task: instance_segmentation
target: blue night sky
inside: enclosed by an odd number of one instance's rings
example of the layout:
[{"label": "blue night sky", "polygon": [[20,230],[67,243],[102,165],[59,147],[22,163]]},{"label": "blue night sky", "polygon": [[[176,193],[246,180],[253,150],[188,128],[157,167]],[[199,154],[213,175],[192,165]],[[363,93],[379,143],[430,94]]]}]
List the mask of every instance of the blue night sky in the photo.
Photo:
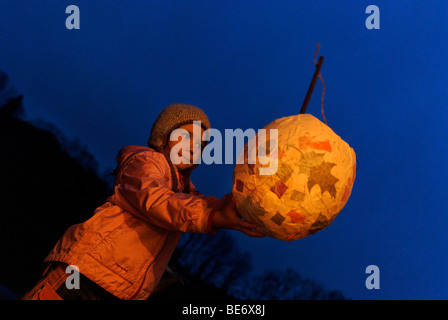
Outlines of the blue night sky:
[{"label": "blue night sky", "polygon": [[[24,97],[26,120],[42,119],[54,123],[70,138],[79,138],[99,162],[101,171],[115,167],[115,155],[121,147],[131,144],[145,145],[153,121],[162,108],[173,102],[193,104],[203,108],[209,116],[213,127],[220,130],[242,128],[259,129],[275,119],[298,113],[314,71],[313,56],[318,42],[322,45],[319,54],[325,56],[322,73],[326,86],[324,113],[329,126],[355,149],[359,165],[353,192],[346,207],[328,228],[310,237],[290,243],[268,238],[255,239],[234,233],[241,248],[252,253],[255,270],[292,267],[304,276],[321,282],[329,289],[340,289],[346,296],[356,299],[448,299],[448,254],[446,181],[448,97],[447,82],[448,58],[448,2],[444,0],[409,1],[321,0],[273,0],[105,1],[47,1],[0,0],[0,70],[10,75],[11,83]],[[233,165],[216,165],[198,167],[191,178],[202,193],[220,196],[231,191]],[[369,290],[365,288],[366,266],[374,264],[380,268],[380,290]],[[380,30],[368,30],[365,25],[367,5],[376,4],[380,10]],[[76,4],[80,10],[80,30],[67,30],[65,7]],[[320,105],[322,85],[318,82],[307,111],[322,120]]]}]

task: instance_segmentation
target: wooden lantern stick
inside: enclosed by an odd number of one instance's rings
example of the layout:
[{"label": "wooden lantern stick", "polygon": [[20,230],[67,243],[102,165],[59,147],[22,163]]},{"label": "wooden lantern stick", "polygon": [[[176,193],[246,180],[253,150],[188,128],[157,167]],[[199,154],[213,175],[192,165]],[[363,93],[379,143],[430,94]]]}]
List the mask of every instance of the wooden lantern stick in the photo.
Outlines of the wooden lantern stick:
[{"label": "wooden lantern stick", "polygon": [[300,111],[300,114],[304,114],[306,111],[308,104],[310,100],[317,80],[319,76],[321,67],[323,63],[324,57],[320,55],[318,63],[316,64],[316,68],[310,85],[308,91],[306,95]]}]

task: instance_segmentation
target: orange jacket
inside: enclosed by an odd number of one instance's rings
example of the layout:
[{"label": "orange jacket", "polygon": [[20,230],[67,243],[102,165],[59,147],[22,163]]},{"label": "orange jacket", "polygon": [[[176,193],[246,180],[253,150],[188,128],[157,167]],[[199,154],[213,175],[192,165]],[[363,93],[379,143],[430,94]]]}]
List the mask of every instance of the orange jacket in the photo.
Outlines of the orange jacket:
[{"label": "orange jacket", "polygon": [[147,299],[159,281],[177,244],[182,232],[205,233],[217,233],[211,227],[211,213],[219,200],[214,197],[201,195],[194,190],[194,186],[190,183],[190,194],[172,192],[173,183],[170,167],[163,154],[143,146],[128,146],[121,149],[117,157],[117,163],[124,164],[117,174],[113,193],[105,203],[96,209],[93,216],[85,222],[70,227],[60,239],[44,261],[58,261],[77,266],[80,272],[116,296],[122,299]]}]

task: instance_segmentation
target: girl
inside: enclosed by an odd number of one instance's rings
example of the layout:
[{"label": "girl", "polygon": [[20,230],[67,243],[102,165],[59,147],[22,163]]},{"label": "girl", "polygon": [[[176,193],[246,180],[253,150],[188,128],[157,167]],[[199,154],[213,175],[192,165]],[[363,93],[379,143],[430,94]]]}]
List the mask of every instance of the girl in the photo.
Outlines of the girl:
[{"label": "girl", "polygon": [[[153,125],[147,147],[139,146],[126,146],[120,150],[117,159],[116,175],[113,194],[107,198],[106,202],[95,210],[94,215],[86,222],[70,227],[59,240],[45,259],[46,269],[40,281],[22,298],[27,300],[84,299],[134,299],[143,300],[148,298],[160,280],[180,237],[182,232],[203,233],[215,234],[219,228],[226,228],[240,231],[249,236],[260,237],[265,236],[256,230],[254,225],[242,220],[237,211],[230,192],[220,200],[211,196],[205,196],[196,191],[189,178],[191,173],[198,166],[195,160],[206,143],[193,136],[193,131],[198,130],[196,121],[200,122],[201,138],[203,132],[210,128],[209,120],[203,111],[197,107],[183,104],[174,104],[165,108],[159,115]],[[69,288],[66,283],[74,269],[79,271],[79,288]],[[171,131],[182,128],[187,133],[176,141],[170,139]],[[170,159],[170,152],[176,145],[177,155],[181,161],[174,164]]]}]

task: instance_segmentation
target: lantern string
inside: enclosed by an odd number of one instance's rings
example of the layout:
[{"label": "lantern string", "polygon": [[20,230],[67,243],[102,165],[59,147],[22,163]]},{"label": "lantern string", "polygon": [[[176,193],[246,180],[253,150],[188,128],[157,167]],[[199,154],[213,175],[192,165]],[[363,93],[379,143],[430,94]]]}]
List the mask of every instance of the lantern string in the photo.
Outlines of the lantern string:
[{"label": "lantern string", "polygon": [[[318,76],[323,86],[323,88],[321,98],[321,111],[323,119],[326,125],[328,125],[324,113],[324,97],[326,89],[325,84],[321,73],[319,70],[319,74]],[[316,57],[320,49],[320,43],[318,43],[316,44],[317,48],[314,55],[313,60],[314,65],[318,66],[317,65]]]}]

